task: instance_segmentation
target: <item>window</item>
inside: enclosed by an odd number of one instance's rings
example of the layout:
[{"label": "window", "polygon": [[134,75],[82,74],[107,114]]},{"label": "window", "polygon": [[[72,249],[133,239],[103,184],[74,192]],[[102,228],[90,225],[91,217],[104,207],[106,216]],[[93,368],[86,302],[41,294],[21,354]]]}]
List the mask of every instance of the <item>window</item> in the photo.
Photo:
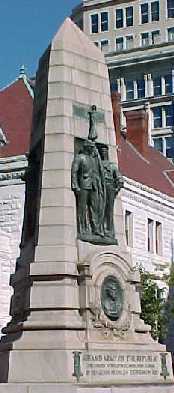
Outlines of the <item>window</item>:
[{"label": "window", "polygon": [[101,48],[102,51],[107,51],[109,46],[109,44],[108,40],[103,40],[100,42]]},{"label": "window", "polygon": [[172,105],[168,105],[164,107],[165,115],[166,123],[166,127],[172,127],[173,125],[173,107]]},{"label": "window", "polygon": [[148,251],[154,253],[158,254],[162,254],[162,224],[159,222],[153,221],[152,219],[148,218]]},{"label": "window", "polygon": [[167,158],[174,158],[174,136],[169,136],[171,137],[166,137],[166,154],[165,154]]},{"label": "window", "polygon": [[171,42],[169,41],[174,41],[174,27],[170,28],[168,30],[168,41]]},{"label": "window", "polygon": [[116,12],[116,28],[122,28],[123,26],[123,9],[117,9]]},{"label": "window", "polygon": [[[172,94],[173,91],[172,86],[172,75],[169,74],[169,75],[162,76],[164,77],[158,76],[153,78],[153,85],[154,95],[155,97],[163,95],[168,95]],[[164,82],[163,84],[162,82],[162,78]]]},{"label": "window", "polygon": [[131,36],[126,36],[126,49],[132,49],[133,47],[133,36],[129,35]]},{"label": "window", "polygon": [[110,84],[111,92],[118,91],[118,82],[116,81],[111,81]]},{"label": "window", "polygon": [[173,90],[172,87],[172,75],[167,75],[164,77],[165,81],[165,93],[166,95],[171,94],[172,94]]},{"label": "window", "polygon": [[163,138],[161,137],[155,137],[157,138],[153,138],[154,148],[160,152],[163,153]]},{"label": "window", "polygon": [[95,15],[91,15],[91,32],[94,33],[98,33],[99,31],[98,25],[99,19],[99,18],[98,14],[93,14]]},{"label": "window", "polygon": [[142,33],[141,36],[141,46],[144,47],[151,45],[154,45],[159,43],[160,41],[159,42],[160,35],[160,31],[158,30],[155,31]]},{"label": "window", "polygon": [[162,137],[155,137],[153,138],[154,148],[162,153],[165,157],[170,158],[174,158],[174,136],[164,136]]},{"label": "window", "polygon": [[142,78],[142,80],[137,80],[137,90],[138,98],[144,98],[145,96],[145,82]]},{"label": "window", "polygon": [[157,97],[155,96],[160,96],[162,94],[162,90],[161,77],[155,77],[154,79],[153,77],[153,82],[154,96]]},{"label": "window", "polygon": [[96,41],[96,42],[93,43],[98,47],[99,47],[99,42]]},{"label": "window", "polygon": [[126,210],[125,213],[125,230],[126,242],[128,246],[133,246],[133,236],[132,238],[133,232],[133,215],[130,211]]},{"label": "window", "polygon": [[133,26],[133,7],[131,6],[132,7],[127,7],[126,10],[126,25],[127,27],[132,26]]},{"label": "window", "polygon": [[133,100],[134,98],[134,81],[132,80],[127,80],[126,83],[126,98],[127,102],[129,100]]},{"label": "window", "polygon": [[141,36],[141,46],[144,47],[148,46],[149,44],[149,33],[148,32],[146,33],[142,33]]},{"label": "window", "polygon": [[174,18],[174,0],[167,0],[167,6],[168,14],[168,18]]},{"label": "window", "polygon": [[160,35],[160,31],[158,30],[151,32],[152,45],[158,44],[159,42]]},{"label": "window", "polygon": [[159,1],[155,1],[151,3],[151,21],[159,21]]},{"label": "window", "polygon": [[116,51],[122,51],[124,48],[124,44],[123,37],[119,37],[117,38],[116,39]]},{"label": "window", "polygon": [[153,108],[153,120],[154,123],[152,128],[173,127],[174,123],[174,116],[173,109],[173,105],[164,105],[166,106],[157,107]]},{"label": "window", "polygon": [[141,4],[141,22],[142,24],[147,23],[148,23],[148,3],[143,3],[145,4]]},{"label": "window", "polygon": [[162,126],[162,107],[157,107],[153,109],[153,122],[154,122],[153,124],[154,128],[161,128]]},{"label": "window", "polygon": [[149,252],[153,252],[154,250],[153,242],[154,242],[153,230],[154,226],[154,221],[150,219],[148,219],[148,250]]},{"label": "window", "polygon": [[158,255],[162,254],[162,224],[160,222],[156,222],[155,225],[155,238],[156,242],[155,247],[156,245],[156,250],[155,250]]},{"label": "window", "polygon": [[101,32],[108,31],[108,12],[102,12],[101,15]]}]

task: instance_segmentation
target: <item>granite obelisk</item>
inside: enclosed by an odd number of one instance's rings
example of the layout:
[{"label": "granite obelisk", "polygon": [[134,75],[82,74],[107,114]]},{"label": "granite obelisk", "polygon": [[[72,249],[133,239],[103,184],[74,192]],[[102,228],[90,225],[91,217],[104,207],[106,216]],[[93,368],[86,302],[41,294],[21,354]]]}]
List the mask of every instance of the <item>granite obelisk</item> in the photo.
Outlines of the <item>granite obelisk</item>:
[{"label": "granite obelisk", "polygon": [[146,393],[148,383],[148,392],[165,392],[173,392],[172,379],[171,358],[163,346],[153,342],[149,332],[150,328],[140,319],[140,305],[138,289],[139,278],[130,255],[126,247],[123,224],[123,216],[120,197],[121,177],[116,166],[117,162],[116,145],[108,72],[101,51],[75,26],[71,20],[67,18],[41,59],[37,75],[29,167],[26,177],[26,196],[25,213],[20,257],[17,263],[16,274],[10,279],[15,291],[11,303],[12,322],[4,329],[5,334],[0,349],[1,368],[0,373],[0,393],[36,393],[71,392],[119,393],[121,388],[123,393],[136,392]]}]

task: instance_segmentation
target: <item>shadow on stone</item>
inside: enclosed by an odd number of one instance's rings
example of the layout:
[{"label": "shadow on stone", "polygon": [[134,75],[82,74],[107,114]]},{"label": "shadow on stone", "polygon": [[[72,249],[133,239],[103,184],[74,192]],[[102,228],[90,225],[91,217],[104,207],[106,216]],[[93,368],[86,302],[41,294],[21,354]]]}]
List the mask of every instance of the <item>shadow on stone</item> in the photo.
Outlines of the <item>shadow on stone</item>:
[{"label": "shadow on stone", "polygon": [[[35,250],[38,240],[39,217],[40,207],[40,200],[42,180],[43,155],[44,149],[44,139],[47,97],[47,83],[42,92],[35,92],[35,101],[33,117],[33,128],[31,134],[31,141],[30,152],[28,156],[28,167],[23,179],[26,183],[24,215],[20,249],[20,255],[17,259],[15,273],[10,276],[10,286],[13,287],[14,292],[11,298],[10,311],[11,321],[2,330],[3,335],[0,341],[0,383],[6,383],[9,379],[9,373],[10,353],[14,348],[16,341],[20,339],[23,333],[23,325],[30,314],[30,295],[32,284],[32,278],[30,275],[30,264],[34,262]],[[48,47],[42,59],[41,57],[39,68],[40,67],[43,73],[48,73],[47,69],[49,63],[50,47]],[[40,97],[42,97],[42,102],[40,102]],[[46,56],[47,61],[44,60]]]}]

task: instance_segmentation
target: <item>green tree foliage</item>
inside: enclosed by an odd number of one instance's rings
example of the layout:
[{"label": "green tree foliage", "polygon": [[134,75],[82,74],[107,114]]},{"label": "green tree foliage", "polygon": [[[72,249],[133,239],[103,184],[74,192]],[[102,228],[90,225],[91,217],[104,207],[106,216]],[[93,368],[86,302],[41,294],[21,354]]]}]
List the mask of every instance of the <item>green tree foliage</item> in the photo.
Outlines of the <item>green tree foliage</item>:
[{"label": "green tree foliage", "polygon": [[140,293],[141,301],[141,306],[142,310],[141,317],[147,324],[151,325],[151,333],[153,338],[161,342],[165,339],[166,331],[166,312],[165,307],[164,290],[159,288],[157,284],[150,273],[146,272],[140,267],[141,287]]},{"label": "green tree foliage", "polygon": [[174,285],[174,263],[172,263],[170,271],[170,275],[168,281],[168,283],[169,287],[173,287]]}]

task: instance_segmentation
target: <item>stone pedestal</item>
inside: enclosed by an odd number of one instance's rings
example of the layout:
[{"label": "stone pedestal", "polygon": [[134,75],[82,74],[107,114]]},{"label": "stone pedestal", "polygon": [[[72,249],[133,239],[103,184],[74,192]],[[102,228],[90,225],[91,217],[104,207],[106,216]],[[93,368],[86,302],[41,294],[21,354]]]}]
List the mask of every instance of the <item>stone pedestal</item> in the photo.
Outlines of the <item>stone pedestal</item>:
[{"label": "stone pedestal", "polygon": [[112,387],[96,386],[95,387],[89,386],[84,387],[79,385],[55,384],[29,384],[31,385],[25,384],[0,384],[0,393],[92,393],[148,393],[173,393],[173,385],[165,383],[165,385],[157,384],[152,384],[147,386],[147,384],[136,384],[132,385],[126,384],[119,385],[115,384]]},{"label": "stone pedestal", "polygon": [[[173,381],[170,355],[166,352],[165,347],[153,342],[149,332],[150,328],[140,318],[141,309],[138,290],[139,276],[135,270],[133,262],[126,248],[123,223],[123,215],[120,197],[116,200],[114,213],[115,231],[118,242],[93,244],[78,239],[77,232],[76,200],[71,187],[71,167],[78,146],[88,138],[89,128],[88,112],[94,103],[97,107],[98,114],[97,123],[98,144],[108,146],[110,161],[117,163],[116,145],[108,73],[102,54],[71,21],[67,19],[42,57],[37,75],[34,111],[34,119],[27,182],[26,204],[21,255],[18,261],[15,275],[10,279],[14,290],[11,306],[12,322],[3,330],[6,334],[2,340],[0,351],[0,381],[9,383],[0,385],[0,393],[22,393],[85,392],[116,393],[121,390],[126,393],[136,391],[145,392],[144,384],[148,384],[148,391],[161,392],[161,384],[171,392],[171,388],[166,384]],[[106,282],[118,290],[118,296],[108,293]],[[150,384],[157,384],[150,391]],[[116,319],[115,313],[120,310]]]}]

